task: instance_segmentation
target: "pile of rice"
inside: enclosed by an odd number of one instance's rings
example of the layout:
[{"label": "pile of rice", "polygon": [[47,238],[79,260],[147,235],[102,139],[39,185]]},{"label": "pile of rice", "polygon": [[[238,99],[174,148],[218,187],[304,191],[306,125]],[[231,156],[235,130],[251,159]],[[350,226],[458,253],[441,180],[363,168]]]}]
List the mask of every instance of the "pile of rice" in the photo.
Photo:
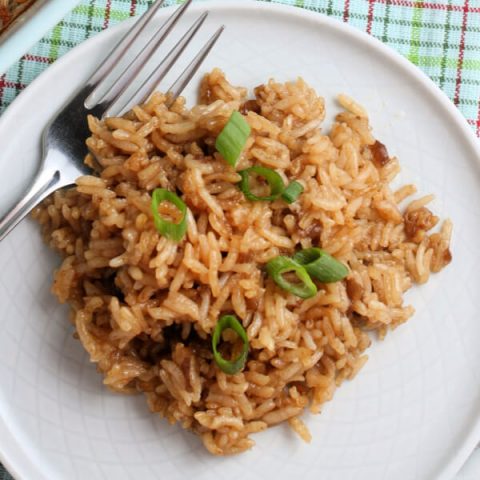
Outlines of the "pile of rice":
[{"label": "pile of rice", "polygon": [[4,30],[20,15],[29,7],[36,1],[34,0],[0,0],[0,33]]},{"label": "pile of rice", "polygon": [[[63,263],[55,275],[53,291],[61,303],[69,302],[77,336],[113,391],[128,393],[143,392],[152,411],[197,433],[210,453],[219,455],[243,452],[255,444],[249,435],[285,421],[307,442],[311,437],[300,417],[306,408],[317,413],[344,380],[352,378],[368,359],[364,353],[371,342],[366,332],[376,330],[380,337],[412,316],[414,308],[403,305],[403,293],[415,283],[423,283],[451,261],[449,246],[452,225],[447,219],[434,234],[430,232],[440,220],[426,208],[431,195],[407,203],[403,201],[417,191],[412,184],[393,191],[388,186],[399,171],[399,164],[372,135],[365,111],[345,95],[338,98],[345,111],[339,114],[328,135],[320,129],[325,115],[324,102],[302,79],[289,83],[269,82],[254,89],[255,98],[247,101],[247,90],[230,85],[221,71],[215,70],[202,81],[199,104],[189,110],[180,98],[169,108],[166,96],[157,92],[145,105],[136,107],[124,118],[88,119],[91,132],[86,161],[99,175],[79,178],[76,187],[56,192],[33,212],[51,246],[63,255]],[[317,295],[305,301],[281,289],[265,273],[265,262],[281,254],[291,256],[297,250],[319,245],[348,266],[350,273],[344,281],[319,286]],[[223,374],[212,358],[211,335],[218,319],[225,314],[236,314],[249,334],[250,350],[245,369],[234,375]],[[291,206],[280,199],[273,202],[250,202],[237,187],[240,177],[236,171],[258,164],[275,169],[287,183],[295,179],[305,187],[304,193]],[[188,207],[188,231],[181,243],[174,243],[156,232],[151,211],[151,194],[156,187],[176,191]],[[232,169],[214,148],[215,140],[234,109],[243,113],[252,131],[237,167]],[[234,336],[225,332],[224,341],[236,342]]]}]

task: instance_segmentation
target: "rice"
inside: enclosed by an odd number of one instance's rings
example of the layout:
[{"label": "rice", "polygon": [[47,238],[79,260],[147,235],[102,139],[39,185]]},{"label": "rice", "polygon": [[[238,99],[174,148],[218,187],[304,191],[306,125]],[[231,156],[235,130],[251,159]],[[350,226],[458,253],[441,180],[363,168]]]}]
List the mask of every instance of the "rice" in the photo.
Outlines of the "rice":
[{"label": "rice", "polygon": [[[247,89],[232,86],[218,68],[203,79],[199,104],[188,110],[182,98],[167,108],[167,96],[157,92],[146,104],[135,108],[123,118],[100,120],[90,117],[87,165],[97,165],[97,176],[79,177],[76,187],[56,192],[34,211],[49,244],[64,257],[55,275],[53,290],[60,302],[69,304],[78,338],[112,390],[126,393],[143,392],[152,411],[198,434],[209,452],[220,455],[238,453],[254,446],[250,435],[286,421],[304,441],[312,440],[307,427],[300,417],[307,407],[316,414],[344,380],[353,378],[369,357],[364,352],[371,343],[369,331],[381,337],[413,316],[414,308],[403,303],[403,294],[415,283],[423,283],[452,260],[449,248],[452,225],[448,219],[434,232],[439,220],[427,207],[430,196],[407,202],[417,189],[410,184],[393,191],[389,185],[399,171],[398,160],[388,154],[386,147],[373,137],[365,110],[344,94],[338,98],[343,108],[327,136],[320,128],[325,114],[323,99],[301,79],[285,83],[269,82],[256,88],[254,99],[247,100]],[[265,273],[264,264],[278,255],[293,255],[296,250],[319,245],[350,268],[347,279],[334,284],[318,284],[318,293],[305,301],[279,288]],[[236,314],[249,336],[250,351],[244,370],[228,376],[217,367],[211,352],[211,333],[222,314]],[[238,187],[238,170],[254,165],[273,167],[285,181],[298,180],[305,190],[295,203],[247,201]],[[159,187],[179,192],[188,209],[186,238],[176,244],[156,231],[150,209],[152,190]],[[233,110],[240,110],[253,130],[236,168],[229,167],[213,146]],[[235,342],[235,338],[224,334],[224,341]]]}]

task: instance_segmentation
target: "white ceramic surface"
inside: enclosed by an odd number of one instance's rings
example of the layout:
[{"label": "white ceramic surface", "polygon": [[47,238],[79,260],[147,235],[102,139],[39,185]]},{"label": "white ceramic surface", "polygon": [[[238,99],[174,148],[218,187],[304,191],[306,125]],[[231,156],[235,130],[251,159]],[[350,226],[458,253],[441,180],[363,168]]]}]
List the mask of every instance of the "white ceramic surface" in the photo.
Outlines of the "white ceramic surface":
[{"label": "white ceramic surface", "polygon": [[[15,21],[15,26],[10,27],[4,35],[0,37],[0,74],[4,73],[7,69],[10,66],[16,61],[48,31],[56,25],[80,0],[47,0],[41,7],[37,8],[35,4],[23,15]],[[30,14],[34,12],[34,16]]]},{"label": "white ceramic surface", "polygon": [[466,463],[455,477],[455,480],[478,480],[480,477],[480,450],[478,447],[471,455]]},{"label": "white ceramic surface", "polygon": [[[453,264],[423,287],[413,289],[406,297],[418,310],[413,319],[370,349],[370,360],[355,380],[342,386],[320,416],[305,416],[314,438],[310,445],[305,445],[284,425],[256,436],[257,446],[245,455],[227,458],[209,457],[196,437],[149,414],[143,398],[120,396],[108,392],[78,342],[73,338],[65,307],[59,306],[49,292],[53,269],[59,260],[42,244],[37,227],[26,220],[0,246],[0,458],[19,479],[33,480],[116,479],[237,479],[294,478],[332,480],[451,480],[480,438],[480,331],[478,286],[480,282],[480,198],[479,145],[464,120],[444,95],[417,69],[378,42],[338,22],[307,11],[261,3],[223,1],[209,4],[212,14],[201,34],[204,40],[218,24],[225,23],[228,29],[203,69],[222,67],[234,83],[253,87],[271,77],[287,81],[300,74],[328,99],[329,119],[337,108],[332,100],[339,91],[356,97],[370,112],[375,134],[400,158],[403,169],[401,181],[417,183],[421,192],[435,192],[438,196],[432,208],[440,215],[454,220]],[[0,119],[0,210],[4,211],[32,175],[39,158],[39,140],[42,127],[77,85],[81,85],[104,53],[126,26],[104,32],[66,55],[22,93]],[[208,4],[200,2],[188,15],[188,21]]]}]

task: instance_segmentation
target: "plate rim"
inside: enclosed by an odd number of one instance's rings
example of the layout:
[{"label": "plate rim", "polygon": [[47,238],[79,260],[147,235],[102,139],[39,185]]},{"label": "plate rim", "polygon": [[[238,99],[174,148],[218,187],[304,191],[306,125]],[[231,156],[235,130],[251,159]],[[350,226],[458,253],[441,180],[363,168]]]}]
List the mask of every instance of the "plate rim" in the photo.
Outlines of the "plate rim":
[{"label": "plate rim", "polygon": [[[207,10],[272,10],[279,14],[288,15],[298,21],[307,21],[327,25],[341,34],[363,43],[372,52],[376,52],[387,57],[407,74],[425,87],[454,123],[477,158],[477,164],[480,164],[480,142],[463,115],[443,91],[420,69],[395,50],[374,37],[344,22],[316,11],[290,5],[271,3],[264,0],[208,0],[195,3],[190,7],[190,11]],[[0,461],[17,480],[27,480],[31,478],[47,478],[41,468],[41,463],[36,462],[31,458],[18,437],[11,432],[4,418],[0,415]],[[132,17],[82,42],[64,55],[42,73],[22,91],[0,116],[0,130],[11,121],[10,119],[28,100],[28,95],[62,68],[65,63],[89,49],[100,38],[112,37],[133,22]],[[460,443],[447,462],[437,465],[441,470],[436,480],[451,480],[460,469],[471,454],[480,439],[480,411]],[[167,16],[176,6],[162,8],[158,16],[161,17]]]}]

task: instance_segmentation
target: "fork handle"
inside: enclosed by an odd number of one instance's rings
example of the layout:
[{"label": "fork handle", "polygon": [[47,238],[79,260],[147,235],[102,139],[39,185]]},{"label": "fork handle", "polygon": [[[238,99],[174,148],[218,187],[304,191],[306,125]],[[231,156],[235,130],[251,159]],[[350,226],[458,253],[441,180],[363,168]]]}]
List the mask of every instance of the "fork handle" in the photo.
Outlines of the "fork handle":
[{"label": "fork handle", "polygon": [[0,240],[1,242],[25,216],[36,206],[52,192],[59,188],[60,172],[56,171],[41,169],[37,174],[32,184],[27,192],[5,216],[0,219]]}]

